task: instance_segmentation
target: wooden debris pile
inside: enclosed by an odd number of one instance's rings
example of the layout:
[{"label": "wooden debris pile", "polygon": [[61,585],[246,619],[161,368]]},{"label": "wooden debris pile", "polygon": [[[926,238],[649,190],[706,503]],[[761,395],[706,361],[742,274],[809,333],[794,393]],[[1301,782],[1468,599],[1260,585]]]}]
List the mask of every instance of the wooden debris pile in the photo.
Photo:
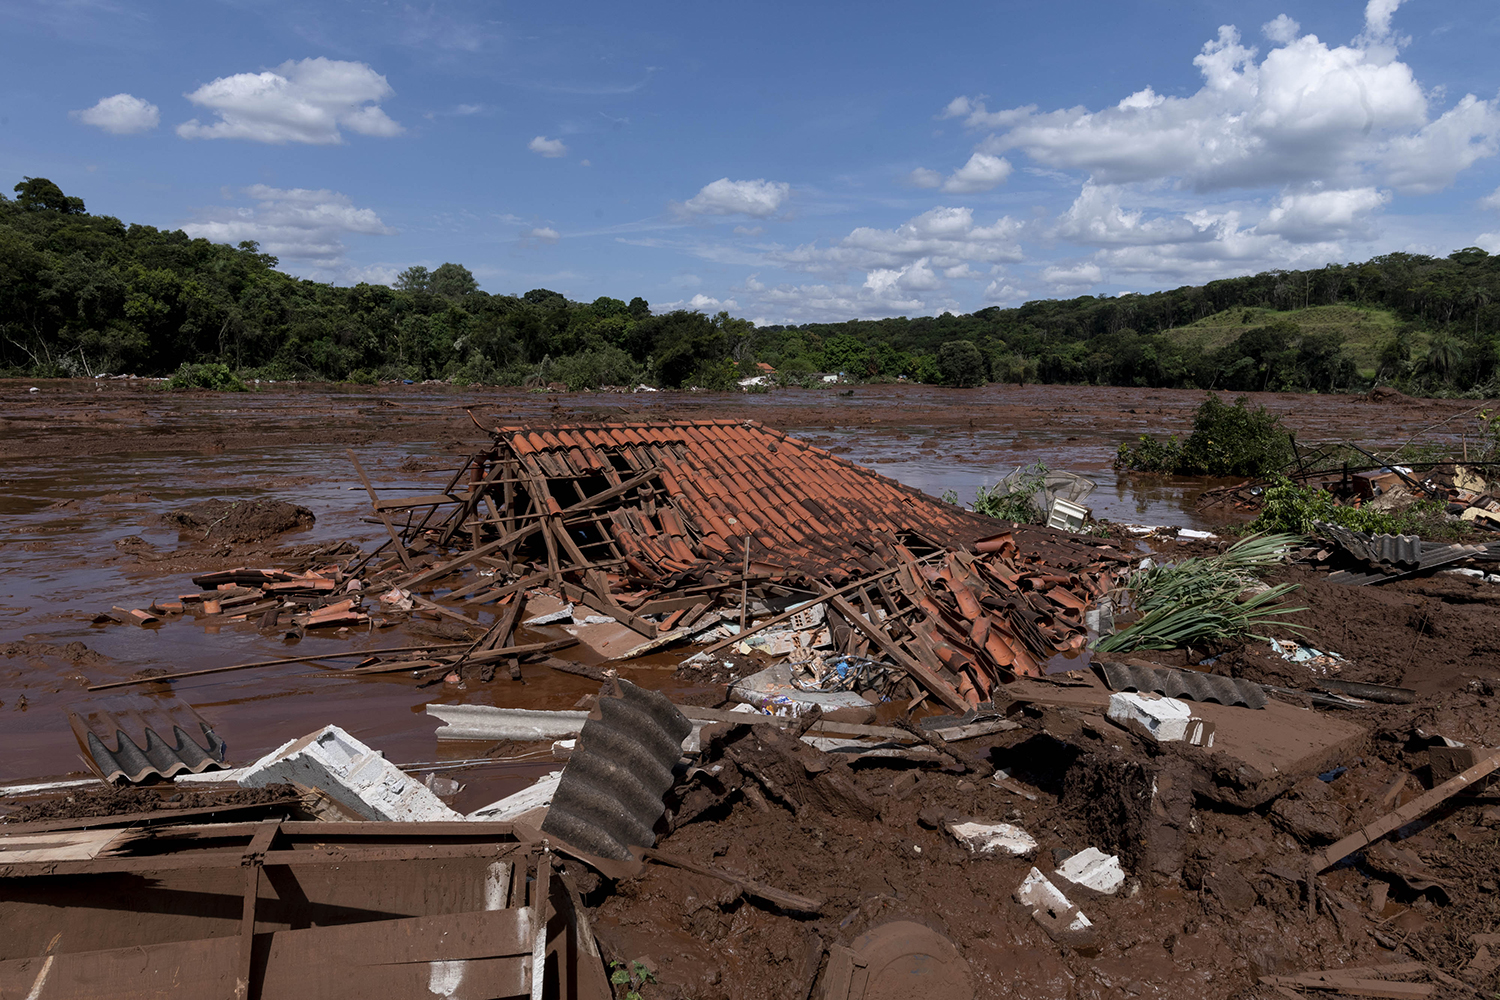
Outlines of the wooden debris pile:
[{"label": "wooden debris pile", "polygon": [[239,622],[255,619],[263,632],[284,629],[301,634],[304,630],[365,624],[370,618],[362,609],[363,599],[358,580],[349,576],[341,564],[335,563],[298,573],[283,570],[239,568],[196,576],[192,581],[201,591],[154,602],[146,609],[116,607],[97,618],[96,622],[113,621],[146,625],[183,616]]},{"label": "wooden debris pile", "polygon": [[[992,686],[1021,674],[1041,674],[1048,658],[1084,646],[1083,611],[1112,585],[1129,558],[1103,541],[1020,526],[997,534],[1003,524],[936,499],[751,420],[496,428],[493,447],[469,458],[437,494],[382,499],[354,459],[388,539],[362,567],[366,592],[397,592],[430,609],[440,608],[420,592],[496,613],[495,626],[459,659],[427,664],[419,669],[482,668],[485,677],[502,661],[514,672],[525,647],[510,645],[526,591],[544,585],[661,645],[694,637],[737,609],[740,629],[714,649],[791,617],[774,612],[811,601],[826,606],[840,650],[881,656],[905,670],[913,699],[929,695],[960,711],[988,698]],[[417,660],[361,667],[406,669]]]}]

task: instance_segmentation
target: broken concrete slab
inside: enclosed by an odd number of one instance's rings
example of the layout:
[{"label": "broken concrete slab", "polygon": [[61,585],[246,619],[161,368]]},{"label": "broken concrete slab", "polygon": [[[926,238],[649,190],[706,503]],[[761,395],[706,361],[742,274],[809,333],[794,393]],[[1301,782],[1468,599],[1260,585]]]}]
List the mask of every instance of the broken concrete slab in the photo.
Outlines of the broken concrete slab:
[{"label": "broken concrete slab", "polygon": [[1192,709],[1186,702],[1152,693],[1120,692],[1110,696],[1107,712],[1107,717],[1128,729],[1135,723],[1158,742],[1185,742],[1191,745],[1213,747],[1215,730],[1201,719],[1194,717]]},{"label": "broken concrete slab", "polygon": [[[1215,747],[1188,750],[1180,756],[1191,765],[1193,792],[1219,803],[1242,809],[1256,808],[1275,798],[1303,778],[1316,775],[1349,758],[1368,735],[1368,729],[1356,723],[1273,699],[1260,711],[1205,702],[1193,704],[1193,715],[1214,726]],[[1112,693],[1089,671],[1074,671],[1067,687],[1029,679],[1019,679],[998,692],[1012,701],[1065,708],[1102,715],[1107,712]],[[1169,749],[1183,744],[1163,744]]]},{"label": "broken concrete slab", "polygon": [[261,787],[281,783],[293,783],[321,790],[346,808],[367,819],[381,821],[452,821],[464,818],[442,802],[418,780],[400,770],[375,751],[340,728],[331,724],[298,740],[291,741],[250,765],[238,782],[245,787]]},{"label": "broken concrete slab", "polygon": [[1054,873],[1069,882],[1090,891],[1106,895],[1114,895],[1124,883],[1126,876],[1117,856],[1106,854],[1093,846],[1068,857],[1060,864]]},{"label": "broken concrete slab", "polygon": [[1022,828],[1006,823],[982,823],[970,820],[945,822],[946,829],[971,853],[979,855],[1005,855],[1015,857],[1030,857],[1036,850],[1038,845],[1036,840]]}]

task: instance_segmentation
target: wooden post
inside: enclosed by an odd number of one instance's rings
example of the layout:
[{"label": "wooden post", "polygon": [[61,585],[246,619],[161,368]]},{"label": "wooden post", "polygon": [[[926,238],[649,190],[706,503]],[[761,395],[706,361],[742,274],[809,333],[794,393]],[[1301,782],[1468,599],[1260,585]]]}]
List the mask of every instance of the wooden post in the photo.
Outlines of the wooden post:
[{"label": "wooden post", "polygon": [[748,603],[748,584],[750,537],[748,533],[745,537],[742,571],[741,606],[739,626],[740,632],[743,633],[747,625]]}]

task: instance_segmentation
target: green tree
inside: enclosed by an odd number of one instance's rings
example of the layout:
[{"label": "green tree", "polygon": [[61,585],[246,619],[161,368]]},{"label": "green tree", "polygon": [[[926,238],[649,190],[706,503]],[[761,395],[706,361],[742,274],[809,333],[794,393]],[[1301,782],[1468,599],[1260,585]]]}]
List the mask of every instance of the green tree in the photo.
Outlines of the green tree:
[{"label": "green tree", "polygon": [[984,357],[975,343],[969,340],[943,342],[937,354],[937,364],[944,384],[957,387],[975,387],[984,385],[988,379]]},{"label": "green tree", "polygon": [[432,274],[425,266],[413,265],[399,272],[392,286],[399,291],[408,292],[427,292],[431,290],[431,284]]},{"label": "green tree", "polygon": [[16,203],[23,209],[38,211],[42,210],[53,211],[66,215],[85,213],[85,204],[83,198],[66,196],[55,183],[45,178],[36,178],[26,177],[12,189],[17,193]]},{"label": "green tree", "polygon": [[478,291],[478,284],[471,272],[463,266],[455,263],[444,263],[431,273],[428,283],[428,290],[434,294],[450,300],[457,300]]}]

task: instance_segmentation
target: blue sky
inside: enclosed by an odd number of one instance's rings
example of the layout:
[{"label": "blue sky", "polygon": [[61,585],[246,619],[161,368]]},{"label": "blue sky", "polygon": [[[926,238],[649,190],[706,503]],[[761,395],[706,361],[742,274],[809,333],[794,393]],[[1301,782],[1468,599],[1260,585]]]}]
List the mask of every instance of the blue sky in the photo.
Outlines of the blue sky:
[{"label": "blue sky", "polygon": [[97,212],[229,242],[255,238],[292,273],[342,283],[391,280],[404,266],[462,262],[495,294],[547,287],[576,299],[644,296],[656,307],[719,308],[765,323],[959,312],[1039,298],[1146,291],[1274,268],[1319,266],[1399,250],[1443,255],[1472,244],[1500,252],[1500,5],[1489,0],[992,2],[987,4],[431,3],[247,0],[135,3],[106,0],[0,0],[0,180],[46,175]]}]

